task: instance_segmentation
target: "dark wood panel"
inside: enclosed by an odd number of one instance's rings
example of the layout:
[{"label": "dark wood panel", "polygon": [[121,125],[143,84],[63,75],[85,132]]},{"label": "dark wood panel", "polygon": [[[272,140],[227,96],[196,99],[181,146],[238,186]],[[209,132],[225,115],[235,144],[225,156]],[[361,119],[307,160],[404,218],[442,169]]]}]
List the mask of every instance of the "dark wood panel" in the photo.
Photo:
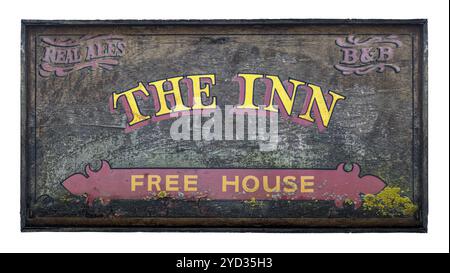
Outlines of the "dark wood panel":
[{"label": "dark wood panel", "polygon": [[[23,21],[22,38],[22,230],[141,230],[318,231],[426,231],[427,204],[426,113],[426,20],[234,20],[228,21]],[[269,140],[258,140],[259,127],[267,127]],[[177,139],[183,122],[190,125],[182,141]],[[175,104],[171,95],[163,95],[172,89],[179,93],[179,102]],[[240,117],[245,125],[239,128]],[[164,116],[165,103],[169,106]],[[236,115],[226,114],[231,109]],[[213,129],[214,136],[207,135]]]}]

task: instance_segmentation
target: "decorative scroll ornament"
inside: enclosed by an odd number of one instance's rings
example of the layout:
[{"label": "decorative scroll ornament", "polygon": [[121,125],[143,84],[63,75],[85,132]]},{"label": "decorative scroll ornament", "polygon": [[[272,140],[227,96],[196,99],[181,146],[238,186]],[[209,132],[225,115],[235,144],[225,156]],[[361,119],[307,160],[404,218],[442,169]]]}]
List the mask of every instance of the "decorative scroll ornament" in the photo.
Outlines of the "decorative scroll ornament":
[{"label": "decorative scroll ornament", "polygon": [[95,173],[88,164],[84,173],[75,173],[61,183],[70,193],[80,196],[86,196],[86,201],[91,206],[96,198],[106,204],[113,200],[145,200],[163,198],[170,198],[190,200],[206,199],[215,200],[288,200],[332,201],[338,207],[342,207],[347,200],[351,200],[357,209],[362,205],[361,194],[378,194],[387,184],[377,176],[369,175],[360,176],[360,166],[353,163],[351,172],[344,169],[345,163],[339,164],[336,169],[187,169],[175,168],[171,169],[139,168],[134,169],[130,168],[122,169],[111,168],[108,162],[102,160],[102,167]]},{"label": "decorative scroll ornament", "polygon": [[110,71],[114,66],[119,64],[119,58],[124,55],[125,45],[121,36],[107,35],[85,35],[77,39],[57,37],[43,37],[41,41],[44,48],[43,54],[39,68],[39,75],[43,77],[48,77],[53,74],[59,77],[65,76],[72,72],[86,68],[95,69],[102,68]]},{"label": "decorative scroll ornament", "polygon": [[358,75],[363,75],[373,71],[380,73],[384,72],[386,68],[390,68],[397,73],[399,73],[401,68],[397,65],[392,63],[394,56],[395,49],[402,46],[402,42],[395,35],[381,36],[373,36],[364,38],[353,35],[350,35],[344,38],[340,38],[336,39],[336,45],[340,47],[343,54],[342,59],[339,63],[333,66],[344,75],[349,75],[353,74]]}]

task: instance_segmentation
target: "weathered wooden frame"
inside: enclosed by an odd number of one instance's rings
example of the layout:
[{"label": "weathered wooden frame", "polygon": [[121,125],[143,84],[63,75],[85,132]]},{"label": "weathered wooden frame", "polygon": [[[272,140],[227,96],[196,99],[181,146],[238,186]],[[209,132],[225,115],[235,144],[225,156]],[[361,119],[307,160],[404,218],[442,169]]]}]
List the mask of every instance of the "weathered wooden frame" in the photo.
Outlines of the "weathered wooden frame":
[{"label": "weathered wooden frame", "polygon": [[[422,19],[416,20],[332,20],[324,19],[290,20],[170,20],[166,21],[154,20],[127,20],[61,21],[23,20],[21,38],[21,178],[21,231],[186,231],[241,232],[426,232],[427,228],[428,200],[427,189],[428,185],[427,174],[427,141],[428,137],[427,124],[427,21]],[[34,117],[33,112],[34,108],[29,99],[29,66],[27,61],[31,54],[27,39],[30,28],[37,26],[73,26],[162,25],[178,26],[187,25],[238,25],[242,26],[257,25],[267,26],[288,25],[404,25],[415,26],[419,28],[421,45],[417,52],[419,65],[417,69],[416,78],[418,89],[413,92],[417,103],[413,106],[414,116],[414,135],[413,140],[414,152],[413,156],[414,182],[421,186],[421,190],[419,219],[415,221],[397,219],[388,221],[382,218],[364,219],[349,219],[267,218],[263,219],[247,218],[131,218],[117,220],[92,218],[42,218],[38,219],[29,217],[27,194],[29,177],[33,175],[29,170],[29,166],[34,165],[34,147],[29,145],[28,139],[33,136],[33,130],[29,125],[29,120]]]}]

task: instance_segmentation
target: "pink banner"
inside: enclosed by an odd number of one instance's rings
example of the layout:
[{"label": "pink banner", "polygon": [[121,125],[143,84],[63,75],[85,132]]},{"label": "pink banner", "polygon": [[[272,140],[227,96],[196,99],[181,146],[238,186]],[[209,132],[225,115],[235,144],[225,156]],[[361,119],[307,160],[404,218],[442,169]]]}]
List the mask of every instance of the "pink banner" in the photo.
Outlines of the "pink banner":
[{"label": "pink banner", "polygon": [[354,163],[352,170],[348,172],[344,170],[344,163],[339,164],[336,169],[199,169],[177,168],[142,168],[120,169],[111,168],[107,161],[102,161],[102,167],[96,172],[86,165],[86,174],[78,173],[71,175],[62,183],[65,188],[74,195],[85,196],[89,206],[96,199],[100,199],[103,203],[107,203],[111,200],[120,199],[132,200],[141,199],[145,200],[163,198],[169,198],[189,200],[203,199],[210,200],[332,200],[337,207],[342,207],[346,200],[351,200],[356,208],[360,207],[362,202],[361,194],[377,194],[385,187],[385,183],[378,177],[371,175],[360,176],[360,166]]}]

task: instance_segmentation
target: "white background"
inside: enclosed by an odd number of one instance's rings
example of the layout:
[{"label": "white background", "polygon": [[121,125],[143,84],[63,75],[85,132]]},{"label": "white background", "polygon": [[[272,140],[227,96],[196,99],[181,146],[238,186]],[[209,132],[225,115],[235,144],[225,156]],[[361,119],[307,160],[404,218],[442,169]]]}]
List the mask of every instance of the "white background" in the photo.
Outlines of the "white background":
[{"label": "white background", "polygon": [[[226,0],[192,1],[186,0],[176,1],[160,0],[154,3],[148,1],[96,1],[92,0],[58,1],[15,1],[2,2],[0,21],[0,71],[0,107],[2,123],[0,146],[0,252],[201,252],[449,252],[449,246],[449,153],[449,120],[449,61],[449,26],[448,1],[407,0],[403,1],[382,0],[330,1],[315,0],[303,1],[242,1]],[[429,205],[429,232],[425,234],[394,233],[390,234],[286,234],[192,233],[21,233],[19,209],[20,159],[20,19],[259,19],[264,19],[291,18],[347,18],[406,19],[427,18],[429,22]]]}]

